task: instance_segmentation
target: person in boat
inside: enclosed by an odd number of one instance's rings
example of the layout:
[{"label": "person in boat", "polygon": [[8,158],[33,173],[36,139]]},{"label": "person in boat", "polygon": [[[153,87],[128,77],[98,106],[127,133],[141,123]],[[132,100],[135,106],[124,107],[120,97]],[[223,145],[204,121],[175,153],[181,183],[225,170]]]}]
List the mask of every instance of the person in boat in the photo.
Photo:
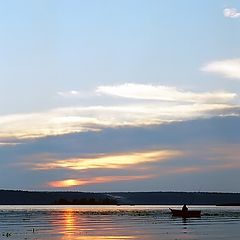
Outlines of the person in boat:
[{"label": "person in boat", "polygon": [[185,203],[182,208],[183,213],[184,212],[188,211],[188,209]]}]

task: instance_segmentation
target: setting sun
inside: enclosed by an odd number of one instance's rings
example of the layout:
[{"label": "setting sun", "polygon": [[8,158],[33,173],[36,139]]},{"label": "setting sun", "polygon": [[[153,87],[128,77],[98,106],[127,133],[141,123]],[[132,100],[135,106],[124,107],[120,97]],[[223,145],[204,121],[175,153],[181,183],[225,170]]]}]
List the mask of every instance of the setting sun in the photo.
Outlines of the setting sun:
[{"label": "setting sun", "polygon": [[67,179],[67,180],[52,182],[51,182],[50,186],[55,187],[70,187],[80,185],[83,183],[79,180],[71,179]]}]

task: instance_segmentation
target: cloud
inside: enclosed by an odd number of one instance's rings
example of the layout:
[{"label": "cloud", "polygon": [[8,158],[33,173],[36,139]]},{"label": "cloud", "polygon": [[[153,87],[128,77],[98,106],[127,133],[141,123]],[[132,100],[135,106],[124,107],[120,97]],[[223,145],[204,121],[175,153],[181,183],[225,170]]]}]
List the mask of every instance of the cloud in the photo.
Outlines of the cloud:
[{"label": "cloud", "polygon": [[99,86],[96,91],[98,93],[127,98],[150,100],[172,101],[176,102],[205,103],[224,103],[228,102],[232,100],[236,97],[236,93],[227,92],[223,91],[219,92],[205,92],[201,93],[186,91],[172,87],[165,86],[161,85],[155,85],[157,86],[143,84],[125,83],[125,84],[113,86]]},{"label": "cloud", "polygon": [[[121,97],[120,102],[110,105],[109,101],[103,105],[80,106],[56,108],[41,112],[6,115],[0,116],[0,142],[18,142],[19,139],[30,139],[42,137],[90,131],[99,131],[105,128],[132,127],[139,127],[166,123],[174,121],[182,121],[205,117],[233,115],[239,115],[238,106],[234,103],[237,98],[237,94],[233,92],[217,91],[219,92],[196,92],[186,91],[172,87],[158,85],[157,86],[140,84],[126,83],[125,84],[113,86],[101,86],[97,88],[96,92],[101,94]],[[78,95],[79,91],[71,91],[65,96],[72,95]],[[121,102],[121,100],[127,98],[131,100]]]},{"label": "cloud", "polygon": [[0,117],[0,138],[14,138],[32,138],[71,133],[77,132],[98,131],[106,127],[114,127],[133,126],[137,127],[147,125],[160,124],[165,122],[178,121],[207,116],[212,116],[222,114],[226,111],[231,115],[236,110],[233,106],[225,104],[201,104],[187,105],[147,104],[137,105],[115,106],[100,106],[85,108],[71,108],[55,109],[51,111],[40,113],[27,114],[11,115]]},{"label": "cloud", "polygon": [[12,146],[17,145],[22,143],[19,142],[0,142],[0,148],[6,146]]},{"label": "cloud", "polygon": [[85,98],[93,96],[93,95],[90,91],[84,90],[85,91],[81,90],[82,91],[76,90],[71,90],[67,91],[59,91],[58,90],[57,95],[64,98],[74,99],[72,98]]},{"label": "cloud", "polygon": [[[211,176],[212,180],[218,183],[220,190],[232,190],[239,191],[239,185],[230,185],[234,178],[234,173],[239,172],[240,164],[239,160],[240,150],[240,136],[237,130],[240,126],[240,117],[218,117],[216,118],[178,122],[148,127],[113,128],[95,132],[89,132],[78,134],[69,134],[36,139],[12,146],[4,146],[0,148],[1,167],[0,172],[0,180],[4,188],[41,189],[55,188],[43,183],[70,180],[81,180],[81,188],[72,186],[70,189],[86,191],[103,191],[154,190],[164,189],[173,190],[181,190],[190,185],[189,190],[196,190],[195,186],[205,183],[207,187],[212,185],[208,185],[209,177],[206,181],[206,176]],[[112,181],[100,182],[98,177],[109,176],[121,176],[130,176],[125,182]],[[131,176],[152,176],[144,181],[137,179],[131,179]],[[72,185],[80,182],[69,181],[64,184]],[[16,181],[15,175],[19,176]]]},{"label": "cloud", "polygon": [[235,8],[225,8],[223,11],[223,15],[228,18],[240,18],[240,12],[237,12],[239,11]]},{"label": "cloud", "polygon": [[71,91],[66,91],[62,92],[62,91],[57,92],[58,95],[64,97],[76,97],[80,95],[80,92],[75,90],[69,90]]},{"label": "cloud", "polygon": [[63,188],[79,186],[87,185],[92,184],[97,184],[110,182],[127,181],[137,180],[141,180],[149,178],[150,178],[154,177],[150,175],[142,176],[143,175],[139,176],[107,176],[95,177],[87,178],[73,179],[69,179],[54,181],[49,182],[47,185],[50,187],[59,188]]},{"label": "cloud", "polygon": [[103,154],[91,155],[83,157],[78,157],[67,159],[58,160],[49,158],[45,159],[45,161],[40,163],[30,163],[30,168],[34,170],[46,170],[62,168],[65,169],[77,170],[102,169],[119,169],[127,167],[133,165],[151,162],[156,162],[162,161],[176,157],[182,156],[183,154],[182,152],[175,150],[160,150],[156,151],[132,152],[127,153]]},{"label": "cloud", "polygon": [[207,72],[218,74],[224,77],[235,79],[240,79],[240,58],[237,58],[233,59],[228,59],[224,60],[216,61],[211,62],[202,67],[202,69],[200,70]]},{"label": "cloud", "polygon": [[233,114],[237,115],[239,114],[238,110],[234,104],[220,103],[198,103],[186,104],[153,102],[155,103],[141,103],[106,106],[74,107],[69,107],[54,109],[48,111],[25,114],[19,114],[0,116],[0,141],[6,142],[6,140],[11,139],[15,142],[19,139],[24,139],[35,138],[72,133],[76,133],[90,131],[99,131],[105,128],[128,127],[126,126],[137,127],[158,124],[175,121],[181,121],[204,117],[231,115]]},{"label": "cloud", "polygon": [[[160,160],[151,162],[159,163],[150,167],[148,160],[138,162],[138,164],[144,163],[143,167],[144,171],[140,175],[136,175],[139,170],[139,166],[134,168],[135,170],[135,174],[134,173],[127,175],[107,175],[112,172],[112,169],[108,169],[108,174],[104,176],[89,176],[89,171],[86,171],[87,177],[64,179],[65,180],[52,181],[48,183],[48,187],[60,188],[82,186],[93,184],[93,185],[103,183],[125,181],[134,181],[150,179],[155,179],[156,182],[159,178],[163,179],[172,176],[177,179],[182,176],[190,175],[193,180],[194,178],[193,174],[200,176],[203,178],[205,173],[219,173],[240,168],[239,157],[239,144],[224,144],[220,145],[210,146],[206,145],[202,145],[197,148],[193,148],[186,154],[176,154],[175,156],[171,156],[171,161],[164,163],[165,162]],[[125,170],[127,167],[129,173],[129,166],[124,165],[120,166]],[[97,170],[94,175],[98,175],[102,172]],[[122,155],[126,161],[128,157],[127,155]],[[80,170],[77,168],[73,167],[74,170]],[[131,155],[129,161],[131,166]],[[116,161],[120,161],[117,158]],[[178,164],[175,164],[177,160]]]},{"label": "cloud", "polygon": [[[33,138],[54,135],[58,135],[73,132],[77,132],[86,131],[91,124],[93,125],[95,121],[92,117],[82,116],[79,113],[80,109],[65,108],[67,109],[54,109],[49,111],[34,113],[20,114],[6,115],[0,117],[0,139],[3,138],[3,139],[12,138],[14,141],[14,137],[22,139],[29,138]],[[94,130],[92,126],[91,130]]]}]

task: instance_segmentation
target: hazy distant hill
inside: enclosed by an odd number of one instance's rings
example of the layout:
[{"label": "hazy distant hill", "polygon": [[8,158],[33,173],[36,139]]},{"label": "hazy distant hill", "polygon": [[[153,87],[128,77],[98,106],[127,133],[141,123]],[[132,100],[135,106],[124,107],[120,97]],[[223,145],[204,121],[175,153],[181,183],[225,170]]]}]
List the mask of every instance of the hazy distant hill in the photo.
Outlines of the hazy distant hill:
[{"label": "hazy distant hill", "polygon": [[111,196],[119,200],[119,202],[129,204],[149,204],[172,205],[185,204],[200,205],[217,205],[233,203],[237,204],[240,203],[240,193],[222,193],[200,192],[130,192],[128,193],[112,193]]},{"label": "hazy distant hill", "polygon": [[9,204],[27,204],[31,205],[40,204],[53,204],[61,200],[65,200],[68,202],[82,202],[79,200],[88,199],[94,199],[98,202],[100,202],[104,199],[108,198],[109,199],[116,200],[118,204],[164,204],[173,205],[177,204],[208,205],[219,205],[234,204],[236,205],[240,203],[240,193],[222,193],[200,192],[126,192],[98,193],[76,192],[42,192],[24,191],[4,190],[0,190],[0,204],[4,205]]}]

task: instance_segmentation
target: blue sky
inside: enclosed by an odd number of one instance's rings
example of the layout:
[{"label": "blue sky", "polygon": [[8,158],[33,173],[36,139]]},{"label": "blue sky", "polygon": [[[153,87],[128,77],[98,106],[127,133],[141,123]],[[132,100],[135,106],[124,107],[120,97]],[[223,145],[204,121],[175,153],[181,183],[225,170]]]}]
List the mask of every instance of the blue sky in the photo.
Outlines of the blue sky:
[{"label": "blue sky", "polygon": [[201,1],[123,1],[60,1],[21,1],[0,1],[0,132],[1,188],[10,189],[69,189],[89,191],[167,190],[206,191],[240,191],[236,178],[240,165],[238,157],[240,140],[236,134],[239,125],[240,57],[240,5],[238,1],[207,0]]}]

